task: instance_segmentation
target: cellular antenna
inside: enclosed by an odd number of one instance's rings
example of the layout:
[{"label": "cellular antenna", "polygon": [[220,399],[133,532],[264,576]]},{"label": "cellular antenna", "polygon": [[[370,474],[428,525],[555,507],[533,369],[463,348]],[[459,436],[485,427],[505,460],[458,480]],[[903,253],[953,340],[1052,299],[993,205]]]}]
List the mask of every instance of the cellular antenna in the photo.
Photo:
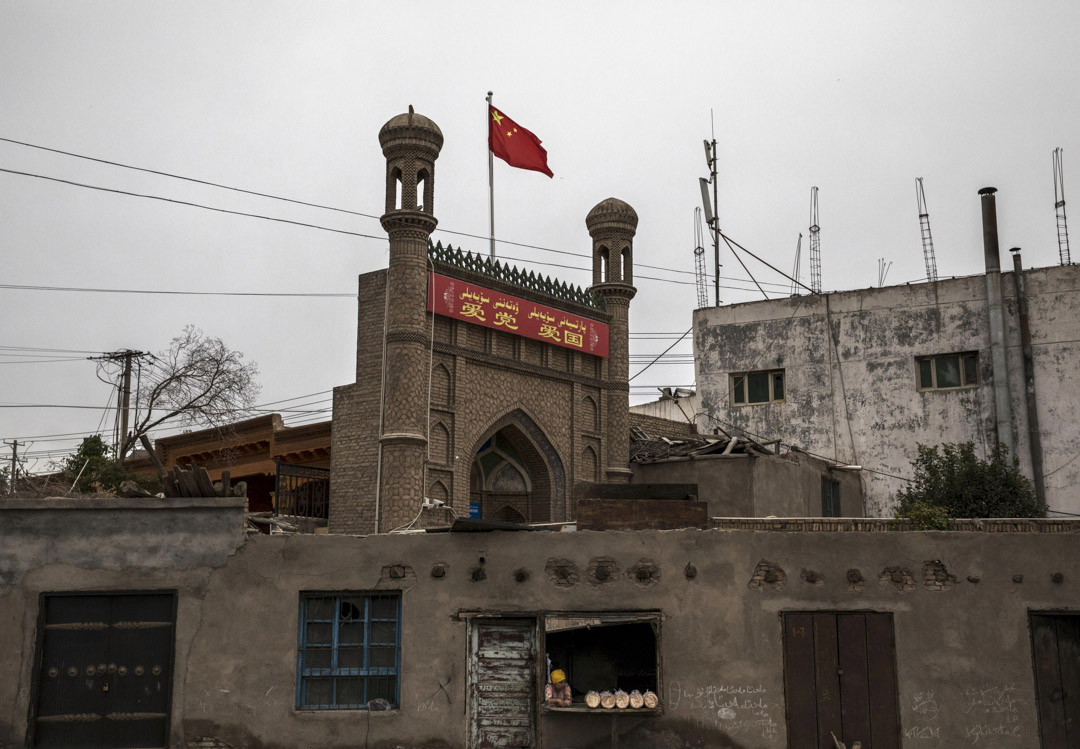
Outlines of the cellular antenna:
[{"label": "cellular antenna", "polygon": [[[704,212],[706,220],[712,232],[714,248],[715,297],[715,305],[720,306],[720,287],[719,283],[720,269],[720,255],[719,251],[720,229],[718,215],[717,141],[715,137],[715,127],[713,123],[713,135],[712,140],[703,140],[707,166],[710,174],[710,179],[699,178]],[[711,185],[711,201],[709,194]]]},{"label": "cellular antenna", "polygon": [[801,246],[803,234],[799,232],[792,275],[791,296],[800,296],[798,280],[800,276],[801,256]]},{"label": "cellular antenna", "polygon": [[1056,221],[1060,264],[1065,265],[1071,264],[1065,206],[1062,157],[1062,148],[1058,147],[1053,150],[1053,159]]},{"label": "cellular antenna", "polygon": [[809,228],[810,244],[810,261],[811,287],[812,293],[818,294],[822,291],[821,273],[820,228],[818,224],[818,187],[814,186],[811,189],[811,224]]},{"label": "cellular antenna", "polygon": [[923,251],[927,277],[930,282],[936,282],[938,278],[933,242],[924,192],[923,183],[923,178],[919,177],[916,181],[917,202]]},{"label": "cellular antenna", "polygon": [[694,250],[697,298],[698,309],[708,307],[708,293],[704,241],[704,232],[702,224],[702,208],[694,208],[694,230],[695,246]]}]

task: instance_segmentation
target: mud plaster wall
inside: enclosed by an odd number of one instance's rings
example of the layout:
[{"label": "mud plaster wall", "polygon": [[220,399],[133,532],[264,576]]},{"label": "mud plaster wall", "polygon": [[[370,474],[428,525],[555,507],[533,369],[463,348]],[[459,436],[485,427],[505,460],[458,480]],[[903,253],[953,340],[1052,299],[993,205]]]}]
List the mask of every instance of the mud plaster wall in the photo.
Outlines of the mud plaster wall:
[{"label": "mud plaster wall", "polygon": [[[812,452],[895,475],[910,476],[917,443],[974,441],[980,454],[994,441],[995,421],[984,277],[976,276],[923,284],[810,296],[697,310],[694,318],[697,383],[704,413],[698,428],[707,432],[713,424],[744,429],[770,439],[778,437]],[[1026,271],[1048,504],[1053,509],[1080,513],[1080,421],[1076,417],[1077,394],[1080,388],[1080,266],[1063,266]],[[1030,476],[1031,470],[1018,316],[1012,273],[1002,274],[1008,367],[1015,439],[1023,470]],[[923,392],[916,390],[916,357],[978,350],[981,386],[969,389]],[[784,368],[786,401],[766,405],[730,406],[728,393],[730,372]],[[879,474],[863,472],[867,516],[890,514],[895,492],[904,482]]]},{"label": "mud plaster wall", "polygon": [[[713,531],[445,534],[410,536],[253,536],[241,541],[233,531],[211,533],[209,545],[172,531],[135,528],[123,516],[109,521],[119,532],[110,540],[102,525],[84,541],[85,514],[71,511],[43,519],[55,528],[47,554],[34,544],[44,522],[3,523],[8,575],[0,593],[0,710],[0,744],[21,746],[25,735],[40,593],[77,590],[176,589],[179,593],[171,747],[200,747],[464,747],[467,724],[467,627],[459,612],[530,612],[656,609],[664,612],[660,638],[664,715],[619,720],[620,747],[730,747],[778,749],[786,745],[781,620],[783,611],[866,610],[892,612],[895,624],[901,728],[905,746],[955,746],[981,742],[997,746],[1037,746],[1037,727],[1027,611],[1074,608],[1080,582],[1075,533],[841,533]],[[302,591],[358,591],[400,589],[403,601],[401,708],[386,712],[295,710],[298,601]],[[599,715],[546,715],[541,720],[542,746],[559,749],[609,746],[611,718]],[[600,583],[586,574],[593,560],[612,559],[624,573]],[[558,582],[544,570],[554,559],[572,565],[578,574]],[[655,572],[643,582],[631,572],[643,564]],[[446,572],[440,579],[430,574],[436,565]],[[487,573],[474,581],[478,565]]]},{"label": "mud plaster wall", "polygon": [[689,483],[697,485],[700,499],[707,501],[709,517],[813,517],[821,514],[821,477],[840,482],[841,514],[845,517],[863,517],[862,484],[857,474],[827,470],[826,462],[802,453],[791,452],[777,456],[753,456],[748,454],[724,456],[716,455],[674,459],[647,463],[632,463],[633,483]]},{"label": "mud plaster wall", "polygon": [[176,499],[157,500],[80,498],[76,499],[8,500],[0,503],[0,675],[0,747],[23,746],[31,698],[32,666],[35,655],[40,593],[57,591],[177,590],[179,595],[174,712],[180,707],[186,676],[185,644],[196,638],[201,599],[205,594],[211,571],[222,568],[243,542],[242,524],[246,501],[242,498]]}]

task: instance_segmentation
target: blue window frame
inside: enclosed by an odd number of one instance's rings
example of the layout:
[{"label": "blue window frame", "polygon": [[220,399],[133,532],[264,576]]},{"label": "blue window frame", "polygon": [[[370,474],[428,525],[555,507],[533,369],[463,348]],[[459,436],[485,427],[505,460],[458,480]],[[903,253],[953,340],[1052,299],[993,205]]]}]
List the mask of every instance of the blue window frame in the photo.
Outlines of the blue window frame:
[{"label": "blue window frame", "polygon": [[827,477],[822,477],[822,517],[841,517],[842,512],[841,508],[840,487],[840,483]]},{"label": "blue window frame", "polygon": [[[303,592],[301,596],[299,629],[297,709],[368,709],[374,700],[385,700],[392,709],[399,706],[399,678],[401,662],[401,593],[356,593]],[[387,706],[377,703],[383,710]]]}]

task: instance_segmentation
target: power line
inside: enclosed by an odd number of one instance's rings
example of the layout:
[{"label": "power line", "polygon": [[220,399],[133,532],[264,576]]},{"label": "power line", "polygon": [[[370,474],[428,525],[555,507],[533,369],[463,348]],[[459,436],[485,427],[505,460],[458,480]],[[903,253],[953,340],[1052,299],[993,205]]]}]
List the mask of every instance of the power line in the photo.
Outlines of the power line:
[{"label": "power line", "polygon": [[202,204],[167,197],[128,191],[84,183],[53,177],[0,167],[0,172],[40,179],[93,190],[160,201],[228,214],[248,217],[316,229],[320,230],[382,241],[387,241],[387,237],[382,237],[304,222],[210,206]]},{"label": "power line", "polygon": [[[30,284],[0,284],[0,289],[38,291],[162,295],[185,296],[257,297],[277,297],[348,298],[353,300],[357,297],[357,293],[344,293],[328,292],[324,293],[292,292],[234,292],[149,289],[136,289],[89,287],[76,287]],[[588,270],[584,268],[504,256],[504,258],[521,262],[581,271]],[[645,276],[638,274],[635,278],[671,283],[681,285],[693,285],[693,282]],[[721,286],[723,288],[742,291],[753,291],[749,287]]]},{"label": "power line", "polygon": [[[36,178],[94,190],[161,201],[223,213],[260,219],[386,242],[387,238],[305,222],[222,208],[167,197],[110,188],[37,174],[8,169],[0,167],[0,172]],[[245,293],[247,294],[216,292],[167,292],[172,293],[204,294],[230,296],[234,295],[251,296],[341,296],[336,294]],[[589,268],[585,268],[503,255],[502,259],[532,264],[587,272]],[[686,285],[694,285],[695,281],[680,281],[637,274],[636,278]],[[671,272],[686,272],[653,266],[643,266]],[[36,290],[71,290],[61,287],[41,288]],[[0,288],[31,288],[15,285],[0,285]],[[735,290],[750,290],[742,287],[723,286]],[[131,290],[126,293],[151,293]],[[92,291],[103,291],[97,288]],[[743,279],[729,279],[739,281]]]},{"label": "power line", "polygon": [[[742,427],[720,420],[713,416],[709,416],[711,420],[735,430],[739,431],[755,439],[764,441],[768,438],[751,432]],[[913,479],[861,466],[861,470],[909,482]],[[811,452],[800,447],[799,451],[834,464],[843,465],[841,462],[833,458]],[[791,445],[781,440],[778,444],[781,445],[787,444],[790,448]]]},{"label": "power line", "polygon": [[356,298],[357,293],[306,293],[284,292],[224,292],[130,289],[33,285],[0,284],[0,289],[43,291],[104,293],[169,295],[186,296],[228,296],[251,297],[317,297]]},{"label": "power line", "polygon": [[635,374],[629,378],[628,382],[633,380],[656,363],[663,355],[668,353],[678,343],[694,329],[692,328],[686,331],[682,336],[651,362],[644,367]]},{"label": "power line", "polygon": [[[94,410],[98,410],[102,408],[101,406],[80,405],[68,404],[0,404],[0,409],[35,408],[73,409]],[[239,409],[231,412],[236,414],[243,413],[312,413],[312,411],[297,410],[289,409]],[[168,408],[152,408],[153,411],[170,411],[175,410]],[[118,407],[110,406],[107,410],[118,410]]]},{"label": "power line", "polygon": [[85,361],[85,358],[78,358],[48,359],[13,361],[8,361],[0,362],[0,364],[29,364],[52,363],[74,362],[79,361]]},{"label": "power line", "polygon": [[7,351],[28,351],[44,353],[71,354],[98,354],[103,352],[95,351],[84,351],[80,349],[41,349],[34,346],[12,345],[0,345],[0,350]]},{"label": "power line", "polygon": [[[0,141],[117,167],[171,178],[264,198],[377,220],[382,219],[378,215],[285,197],[163,171],[145,168],[7,138],[0,137]],[[501,244],[579,257],[592,258],[590,254],[562,250],[531,244],[496,238],[496,242]],[[438,232],[488,241],[490,237],[471,233],[439,228]],[[688,275],[695,275],[695,271],[687,271],[638,263],[636,267],[647,268]],[[745,279],[719,276],[723,280],[741,281]]]}]

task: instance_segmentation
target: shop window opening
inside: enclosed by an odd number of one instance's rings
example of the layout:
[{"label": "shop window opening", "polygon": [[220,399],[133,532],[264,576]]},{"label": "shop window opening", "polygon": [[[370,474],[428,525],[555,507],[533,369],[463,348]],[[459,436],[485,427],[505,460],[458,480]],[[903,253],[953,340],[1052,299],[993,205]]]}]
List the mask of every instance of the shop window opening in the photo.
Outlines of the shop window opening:
[{"label": "shop window opening", "polygon": [[629,694],[635,691],[642,695],[650,692],[653,707],[638,708],[638,712],[659,712],[658,698],[660,678],[659,647],[659,615],[646,614],[621,616],[549,616],[545,618],[545,647],[550,666],[545,682],[552,670],[562,670],[569,685],[572,703],[569,707],[547,705],[547,710],[592,710],[585,701],[589,694],[615,693],[621,691]]}]

